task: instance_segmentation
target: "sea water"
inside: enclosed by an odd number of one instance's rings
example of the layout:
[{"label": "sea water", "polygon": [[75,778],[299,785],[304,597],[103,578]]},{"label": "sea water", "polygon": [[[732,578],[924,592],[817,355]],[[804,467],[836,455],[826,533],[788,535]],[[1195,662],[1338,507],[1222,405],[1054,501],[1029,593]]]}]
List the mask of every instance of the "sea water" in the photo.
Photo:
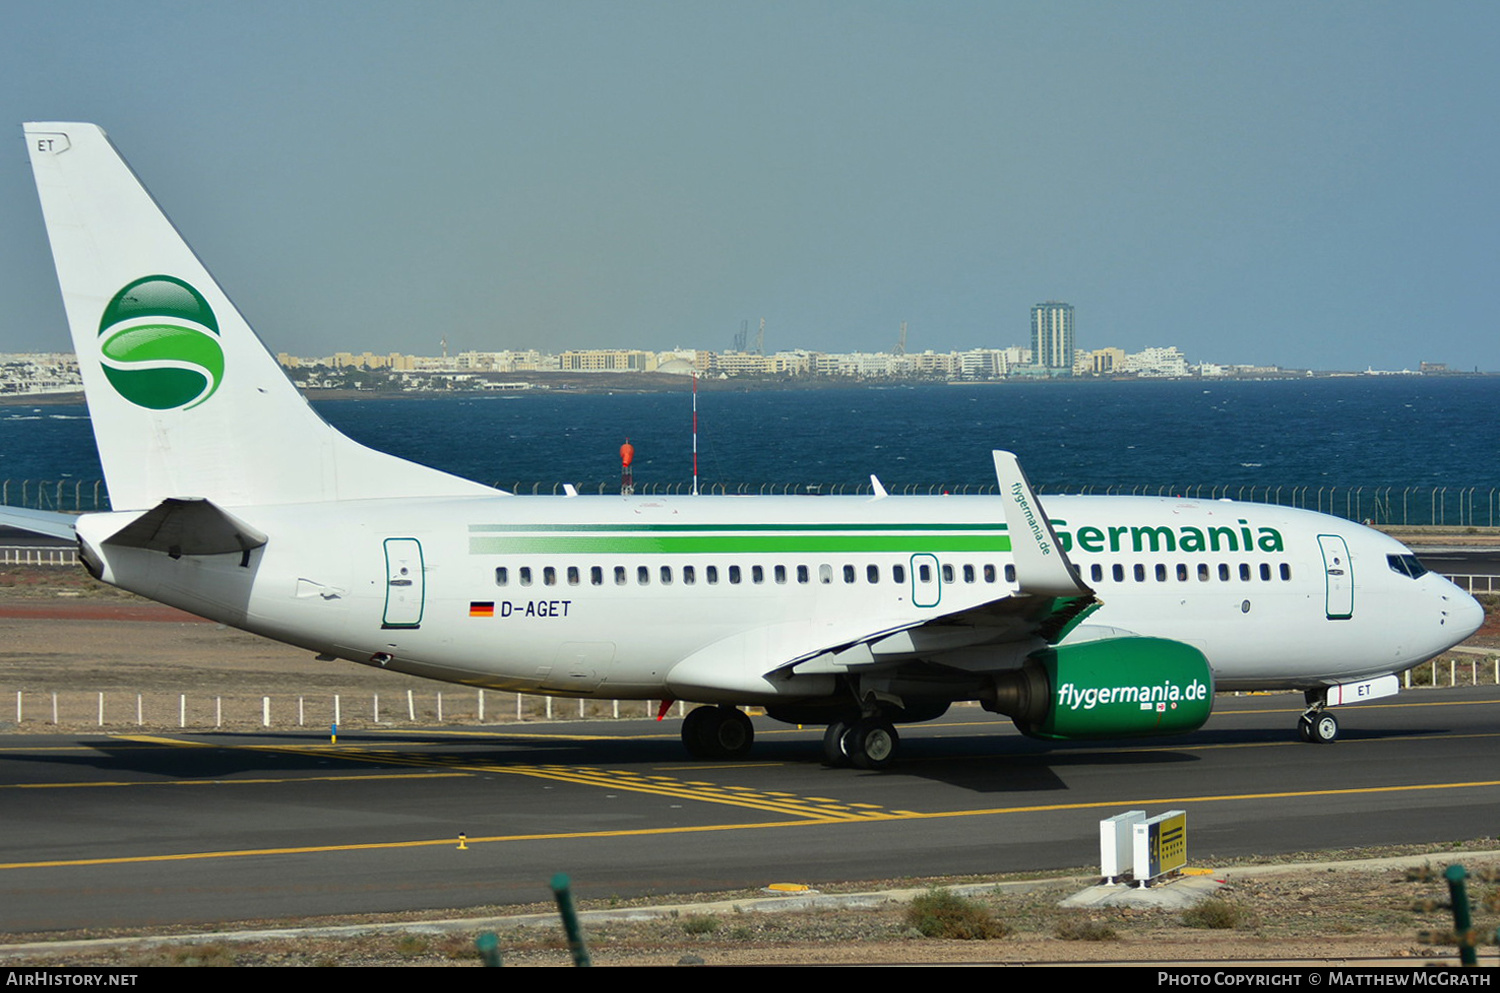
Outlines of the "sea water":
[{"label": "sea water", "polygon": [[[705,389],[698,394],[698,462],[701,487],[858,486],[875,473],[892,492],[905,487],[972,488],[994,483],[990,449],[1010,449],[1042,490],[1220,487],[1493,487],[1500,444],[1492,416],[1500,405],[1500,377],[1366,377],[1276,381],[1164,381],[888,386],[769,390]],[[483,482],[528,488],[570,482],[587,491],[619,488],[621,443],[633,444],[637,485],[688,485],[693,475],[691,381],[684,380],[681,391],[643,394],[534,390],[502,394],[321,401],[314,405],[330,423],[366,445]],[[102,476],[84,406],[45,405],[0,407],[0,480],[93,480]]]}]

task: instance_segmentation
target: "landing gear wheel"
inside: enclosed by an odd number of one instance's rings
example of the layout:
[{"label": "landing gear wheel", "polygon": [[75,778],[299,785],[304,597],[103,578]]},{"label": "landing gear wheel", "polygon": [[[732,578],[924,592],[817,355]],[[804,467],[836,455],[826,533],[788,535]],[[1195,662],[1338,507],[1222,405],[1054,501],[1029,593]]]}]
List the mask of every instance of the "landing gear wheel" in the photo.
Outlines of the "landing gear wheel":
[{"label": "landing gear wheel", "polygon": [[863,718],[855,724],[844,737],[843,744],[853,765],[858,768],[876,771],[887,769],[894,763],[899,744],[899,736],[894,725],[882,717]]},{"label": "landing gear wheel", "polygon": [[1337,739],[1339,731],[1338,720],[1332,713],[1324,712],[1315,716],[1310,723],[1311,741],[1324,744],[1331,743]]},{"label": "landing gear wheel", "polygon": [[1339,724],[1335,715],[1324,710],[1301,715],[1298,722],[1299,737],[1303,742],[1325,744],[1335,742],[1339,733]]},{"label": "landing gear wheel", "polygon": [[696,708],[685,718],[681,732],[684,745],[693,757],[712,759],[739,758],[748,753],[753,743],[754,731],[750,718],[736,708],[703,706]]},{"label": "landing gear wheel", "polygon": [[715,708],[700,706],[690,711],[684,719],[681,728],[681,739],[688,753],[696,758],[709,758],[708,744],[704,732],[707,725],[713,721]]},{"label": "landing gear wheel", "polygon": [[851,727],[851,722],[844,720],[836,720],[827,727],[823,739],[823,763],[830,768],[840,768],[849,766],[852,762],[845,744],[845,738]]}]

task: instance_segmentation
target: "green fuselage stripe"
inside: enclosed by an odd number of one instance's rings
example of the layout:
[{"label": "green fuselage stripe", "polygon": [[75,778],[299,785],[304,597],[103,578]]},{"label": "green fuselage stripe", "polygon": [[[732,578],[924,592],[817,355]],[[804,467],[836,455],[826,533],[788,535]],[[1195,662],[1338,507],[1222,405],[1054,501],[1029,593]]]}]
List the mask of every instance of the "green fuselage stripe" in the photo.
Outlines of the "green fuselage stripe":
[{"label": "green fuselage stripe", "polygon": [[656,533],[652,534],[531,534],[470,535],[469,554],[584,554],[607,555],[652,554],[807,554],[820,553],[1009,552],[1009,537],[998,534],[738,534],[711,535]]},{"label": "green fuselage stripe", "polygon": [[[844,535],[871,532],[939,533],[955,532],[1005,533],[1008,529],[1004,523],[965,523],[945,524],[923,523],[917,526],[911,523],[833,524],[747,524],[733,523],[699,524],[550,524],[472,524],[467,529],[472,533],[538,533],[570,534],[585,533],[639,534],[764,533],[830,533]],[[1054,521],[1054,525],[1066,525],[1065,521]]]}]

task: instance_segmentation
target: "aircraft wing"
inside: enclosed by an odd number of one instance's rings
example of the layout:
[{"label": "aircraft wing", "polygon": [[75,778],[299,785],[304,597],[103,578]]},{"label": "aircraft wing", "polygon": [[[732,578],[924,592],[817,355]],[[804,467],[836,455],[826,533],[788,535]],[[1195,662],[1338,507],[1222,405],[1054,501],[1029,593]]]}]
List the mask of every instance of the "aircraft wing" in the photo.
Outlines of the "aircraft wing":
[{"label": "aircraft wing", "polygon": [[[748,631],[708,646],[674,666],[669,681],[679,686],[756,689],[778,680],[900,665],[968,648],[1059,641],[1100,603],[1093,590],[1083,583],[1064,551],[1030,484],[1012,453],[996,451],[994,456],[1019,589],[1003,597],[880,629],[839,629],[836,623],[810,638],[806,629]],[[765,660],[777,660],[767,670]]]},{"label": "aircraft wing", "polygon": [[0,525],[9,526],[32,533],[73,541],[76,536],[75,526],[78,516],[73,514],[9,507],[0,507]]}]

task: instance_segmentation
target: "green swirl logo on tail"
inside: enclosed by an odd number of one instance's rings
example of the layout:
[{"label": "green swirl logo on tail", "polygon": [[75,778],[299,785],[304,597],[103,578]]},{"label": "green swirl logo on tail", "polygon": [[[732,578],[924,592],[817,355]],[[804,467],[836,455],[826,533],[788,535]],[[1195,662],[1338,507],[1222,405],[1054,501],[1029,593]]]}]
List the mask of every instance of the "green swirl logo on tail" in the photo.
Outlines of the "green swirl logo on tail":
[{"label": "green swirl logo on tail", "polygon": [[135,280],[120,290],[104,309],[99,330],[101,361],[106,376],[117,392],[132,404],[156,410],[191,409],[206,401],[220,386],[225,364],[216,318],[203,296],[188,283],[167,275],[154,275]]}]

